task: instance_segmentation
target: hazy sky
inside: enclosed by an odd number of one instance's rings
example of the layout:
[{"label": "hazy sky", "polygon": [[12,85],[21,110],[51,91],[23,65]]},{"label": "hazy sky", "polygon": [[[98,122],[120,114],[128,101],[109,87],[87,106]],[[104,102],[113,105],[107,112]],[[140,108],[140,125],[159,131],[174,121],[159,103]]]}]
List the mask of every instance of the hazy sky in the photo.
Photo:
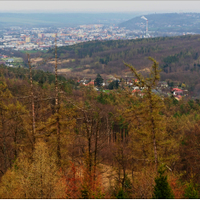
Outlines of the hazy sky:
[{"label": "hazy sky", "polygon": [[108,0],[96,1],[92,0],[88,1],[67,1],[69,0],[63,1],[34,1],[30,0],[22,1],[12,1],[8,0],[6,1],[0,1],[0,12],[31,12],[29,11],[36,12],[134,12],[138,11],[161,12],[200,12],[200,1],[161,1],[163,0],[157,1],[118,1],[106,1]]}]

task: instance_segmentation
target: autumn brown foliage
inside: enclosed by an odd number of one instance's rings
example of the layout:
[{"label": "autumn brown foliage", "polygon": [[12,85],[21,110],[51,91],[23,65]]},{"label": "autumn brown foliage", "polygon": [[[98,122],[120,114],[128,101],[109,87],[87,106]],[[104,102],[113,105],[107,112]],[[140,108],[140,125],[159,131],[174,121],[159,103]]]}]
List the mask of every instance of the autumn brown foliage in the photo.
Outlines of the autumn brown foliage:
[{"label": "autumn brown foliage", "polygon": [[[106,93],[105,91],[97,91],[92,87],[81,86],[71,80],[62,82],[58,81],[57,96],[55,92],[55,84],[47,81],[39,84],[33,79],[31,94],[29,88],[28,80],[0,77],[0,170],[1,174],[0,191],[0,198],[115,198],[119,197],[136,198],[151,198],[157,173],[156,166],[161,163],[166,167],[169,183],[176,198],[182,198],[186,183],[191,181],[195,184],[199,183],[199,166],[200,104],[198,100],[183,100],[178,101],[170,97],[162,98],[152,92],[159,80],[158,63],[153,59],[153,66],[149,77],[145,78],[134,69],[130,67],[140,82],[138,87],[143,87],[143,96],[133,95],[129,87],[125,86],[123,79],[119,84],[119,88]],[[33,133],[33,102],[35,115],[35,132]],[[59,139],[57,134],[58,129],[59,124]],[[57,105],[55,96],[59,102]],[[19,86],[19,90],[14,86]]]}]

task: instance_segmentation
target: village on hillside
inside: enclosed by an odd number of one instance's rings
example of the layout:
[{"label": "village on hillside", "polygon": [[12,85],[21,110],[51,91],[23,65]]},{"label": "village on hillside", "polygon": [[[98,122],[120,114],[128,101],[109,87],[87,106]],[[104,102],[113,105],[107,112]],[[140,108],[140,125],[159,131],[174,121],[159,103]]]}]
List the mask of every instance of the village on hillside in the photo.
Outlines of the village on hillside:
[{"label": "village on hillside", "polygon": [[[109,93],[110,90],[115,89],[122,86],[122,84],[123,84],[129,87],[133,95],[137,95],[138,96],[143,97],[144,93],[143,91],[145,88],[146,87],[141,87],[135,86],[134,82],[138,82],[138,80],[137,79],[129,78],[124,79],[126,80],[115,78],[114,76],[110,76],[110,78],[106,79],[102,79],[103,81],[101,84],[101,89],[97,86],[96,79],[92,80],[87,78],[83,78],[83,79],[77,81],[80,85],[94,87],[95,90],[100,90],[104,92]],[[156,89],[153,89],[152,92],[162,97],[168,97],[173,96],[176,100],[180,101],[183,97],[187,97],[188,95],[188,90],[184,88],[185,84],[181,84],[182,87],[178,87],[178,85],[173,86],[175,87],[170,87],[168,83],[165,81],[159,81],[157,85]]]}]

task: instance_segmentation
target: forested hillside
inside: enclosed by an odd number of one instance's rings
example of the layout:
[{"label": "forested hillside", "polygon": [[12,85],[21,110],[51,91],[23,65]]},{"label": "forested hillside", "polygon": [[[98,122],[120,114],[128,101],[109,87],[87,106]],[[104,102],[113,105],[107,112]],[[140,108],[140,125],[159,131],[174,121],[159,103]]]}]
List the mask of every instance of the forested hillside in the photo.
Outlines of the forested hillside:
[{"label": "forested hillside", "polygon": [[[123,64],[123,68],[139,80],[134,84],[144,88],[143,95],[133,95],[131,90],[121,80],[119,88],[106,93],[102,91],[100,85],[98,92],[91,86],[86,87],[73,81],[60,77],[57,81],[56,64],[55,67],[55,75],[48,72],[32,70],[29,61],[29,69],[0,67],[0,177],[0,198],[37,198],[41,199],[46,198],[127,198],[199,198],[199,181],[200,159],[199,154],[200,126],[200,100],[183,100],[178,101],[173,97],[162,98],[153,92],[160,78],[160,69],[157,61],[151,58],[144,62],[150,71],[145,79],[138,71],[127,63]],[[62,48],[58,50],[61,58],[61,53],[66,54],[71,52]],[[70,53],[70,58],[78,59],[79,54],[75,54],[74,58]],[[195,39],[191,36],[191,42]]]},{"label": "forested hillside", "polygon": [[[130,71],[124,66],[123,62],[131,63],[136,69],[144,73],[149,71],[150,64],[148,60],[148,56],[155,58],[159,63],[162,70],[161,75],[161,80],[179,81],[188,85],[190,91],[199,91],[199,70],[200,66],[199,57],[200,49],[199,45],[200,39],[200,35],[186,35],[188,36],[151,38],[146,39],[128,40],[106,41],[93,41],[65,47],[59,47],[57,52],[59,60],[58,64],[59,72],[69,76],[78,76],[76,75],[88,76],[99,73],[107,75],[112,74],[123,76],[131,75]],[[48,62],[47,59],[54,57],[54,48],[41,56],[43,60],[37,62],[33,62],[37,69],[41,69],[53,72],[54,68],[54,62]],[[42,63],[39,67],[36,66]]]}]

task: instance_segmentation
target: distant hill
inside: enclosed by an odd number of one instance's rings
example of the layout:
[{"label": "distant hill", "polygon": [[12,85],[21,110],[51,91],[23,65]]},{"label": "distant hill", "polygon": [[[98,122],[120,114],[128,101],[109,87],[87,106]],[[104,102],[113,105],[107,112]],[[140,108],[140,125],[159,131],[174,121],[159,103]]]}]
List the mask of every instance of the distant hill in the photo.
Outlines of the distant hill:
[{"label": "distant hill", "polygon": [[[161,76],[163,80],[170,79],[173,81],[177,81],[184,82],[194,88],[196,84],[200,83],[200,35],[188,35],[186,36],[153,38],[132,40],[102,41],[94,41],[76,44],[72,46],[60,47],[57,49],[58,59],[59,60],[58,64],[59,72],[65,74],[66,76],[77,75],[86,76],[95,75],[98,73],[106,75],[112,75],[116,74],[122,76],[131,75],[130,70],[124,66],[123,61],[132,64],[138,70],[143,73],[147,72],[152,63],[148,60],[149,56],[154,58],[158,61],[162,71]],[[48,71],[53,71],[55,62],[51,61],[41,65],[38,68],[39,62],[34,64],[37,69],[42,69]],[[54,57],[54,49],[52,49],[40,56],[44,59]]]},{"label": "distant hill", "polygon": [[[153,14],[145,15],[145,16],[148,20],[149,31],[154,31],[171,32],[189,32],[200,33],[200,13],[166,13],[164,14]],[[120,23],[118,27],[125,27],[131,30],[141,30],[145,31],[146,23],[145,19],[140,18],[143,16],[137,16],[125,22]]]}]

